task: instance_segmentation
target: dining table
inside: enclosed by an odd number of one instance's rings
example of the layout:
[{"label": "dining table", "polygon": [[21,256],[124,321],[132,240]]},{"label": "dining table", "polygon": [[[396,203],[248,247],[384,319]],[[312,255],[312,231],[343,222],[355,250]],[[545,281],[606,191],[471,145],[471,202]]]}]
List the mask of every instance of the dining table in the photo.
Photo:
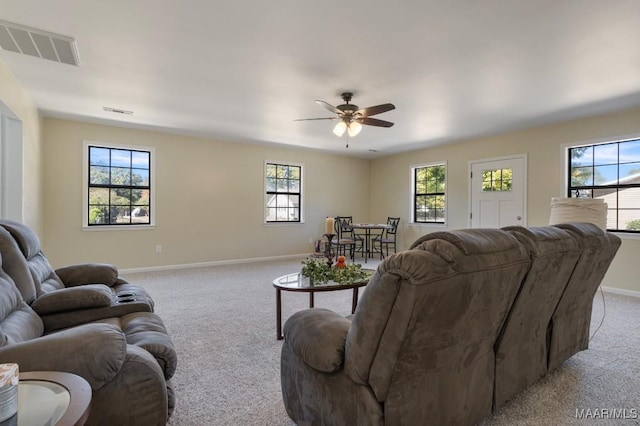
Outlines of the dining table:
[{"label": "dining table", "polygon": [[[363,242],[362,251],[365,263],[366,263],[368,258],[375,252],[372,246],[372,235],[379,236],[384,230],[393,228],[388,224],[359,223],[355,223],[351,225],[355,235],[363,237]],[[357,230],[360,230],[364,232],[357,233]],[[372,233],[372,231],[379,231],[381,232]]]}]

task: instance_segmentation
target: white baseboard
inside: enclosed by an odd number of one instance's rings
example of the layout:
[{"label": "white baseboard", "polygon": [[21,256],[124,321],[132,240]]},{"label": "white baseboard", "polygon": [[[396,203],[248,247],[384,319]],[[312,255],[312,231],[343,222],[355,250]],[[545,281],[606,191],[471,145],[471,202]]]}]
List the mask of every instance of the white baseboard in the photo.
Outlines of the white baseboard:
[{"label": "white baseboard", "polygon": [[604,286],[602,287],[603,291],[627,296],[636,297],[640,298],[640,291],[636,291],[617,288],[613,287],[608,287]]},{"label": "white baseboard", "polygon": [[123,274],[128,273],[148,272],[168,270],[172,270],[194,268],[207,267],[223,265],[246,263],[260,262],[280,260],[300,258],[302,259],[308,257],[310,253],[303,253],[305,254],[286,255],[280,256],[253,258],[237,259],[217,261],[171,265],[167,265],[148,267],[137,268],[119,269],[119,273]]}]

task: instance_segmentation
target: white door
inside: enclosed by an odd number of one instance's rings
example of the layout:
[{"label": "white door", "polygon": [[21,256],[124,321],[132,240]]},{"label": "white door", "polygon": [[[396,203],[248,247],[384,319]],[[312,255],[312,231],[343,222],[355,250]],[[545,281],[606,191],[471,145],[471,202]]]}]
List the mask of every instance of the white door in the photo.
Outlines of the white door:
[{"label": "white door", "polygon": [[474,228],[498,228],[515,225],[526,226],[526,155],[512,157],[486,160],[470,161],[470,226]]}]

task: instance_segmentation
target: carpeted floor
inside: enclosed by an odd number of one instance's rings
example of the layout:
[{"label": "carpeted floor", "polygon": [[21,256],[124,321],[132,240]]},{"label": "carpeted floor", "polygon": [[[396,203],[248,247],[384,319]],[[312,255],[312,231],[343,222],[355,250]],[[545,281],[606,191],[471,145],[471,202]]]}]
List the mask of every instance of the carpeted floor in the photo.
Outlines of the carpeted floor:
[{"label": "carpeted floor", "polygon": [[[275,339],[275,290],[271,283],[275,277],[300,270],[300,259],[295,259],[166,271],[124,274],[126,279],[146,287],[156,301],[156,311],[163,319],[172,337],[178,353],[178,369],[173,379],[177,400],[177,407],[169,423],[173,426],[190,425],[293,425],[284,409],[281,397],[279,365],[282,342]],[[591,342],[589,350],[581,352],[483,422],[481,426],[496,425],[628,425],[640,423],[640,299],[605,293],[606,313],[604,323]],[[350,313],[351,291],[316,293],[316,306],[329,308],[345,315]],[[306,294],[283,292],[283,323],[293,312],[306,308],[308,301]],[[592,332],[599,324],[603,314],[603,301],[599,292],[594,301]],[[622,414],[632,418],[612,420],[592,417],[601,415],[603,409],[627,410]],[[592,419],[576,419],[577,411],[591,415]]]}]

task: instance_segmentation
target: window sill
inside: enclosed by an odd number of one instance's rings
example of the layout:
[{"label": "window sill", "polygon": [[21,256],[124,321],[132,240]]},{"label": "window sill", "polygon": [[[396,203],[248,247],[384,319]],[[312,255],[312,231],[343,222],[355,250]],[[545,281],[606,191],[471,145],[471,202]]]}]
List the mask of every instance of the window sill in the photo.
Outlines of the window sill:
[{"label": "window sill", "polygon": [[636,240],[640,240],[640,233],[637,234],[635,233],[620,232],[614,231],[607,231],[609,232],[621,238],[621,239]]},{"label": "window sill", "polygon": [[84,231],[107,231],[116,230],[114,231],[131,230],[139,231],[146,230],[153,230],[156,228],[154,224],[150,225],[119,225],[97,226],[83,226],[82,229]]},{"label": "window sill", "polygon": [[448,224],[444,223],[426,223],[412,222],[407,225],[410,227],[416,227],[441,228],[446,228]]}]

